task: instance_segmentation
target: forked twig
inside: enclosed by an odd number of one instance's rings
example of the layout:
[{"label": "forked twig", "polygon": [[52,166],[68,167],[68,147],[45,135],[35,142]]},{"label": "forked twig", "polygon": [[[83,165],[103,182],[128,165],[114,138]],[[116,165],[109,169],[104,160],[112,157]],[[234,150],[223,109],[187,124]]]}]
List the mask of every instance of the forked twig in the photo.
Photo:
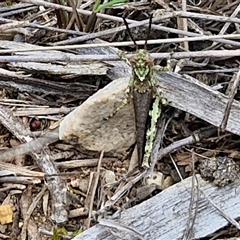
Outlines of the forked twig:
[{"label": "forked twig", "polygon": [[88,216],[87,221],[86,227],[89,228],[91,223],[92,210],[93,208],[94,198],[95,196],[98,183],[100,174],[100,170],[102,162],[103,157],[104,155],[104,151],[102,151],[100,155],[98,163],[97,170],[93,175],[93,179],[91,185],[89,189],[88,194],[90,197],[91,198],[86,198],[86,205],[88,206],[89,212]]}]

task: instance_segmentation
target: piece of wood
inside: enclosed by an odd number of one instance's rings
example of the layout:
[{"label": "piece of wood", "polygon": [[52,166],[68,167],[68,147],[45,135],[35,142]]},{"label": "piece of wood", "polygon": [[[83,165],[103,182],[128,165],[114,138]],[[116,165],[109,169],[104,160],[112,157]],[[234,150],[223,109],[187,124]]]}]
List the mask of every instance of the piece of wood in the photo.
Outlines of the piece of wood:
[{"label": "piece of wood", "polygon": [[[0,45],[2,49],[17,49],[20,51],[14,54],[15,56],[15,61],[9,62],[8,65],[11,69],[21,69],[32,74],[35,72],[45,74],[50,74],[54,76],[59,76],[66,79],[70,78],[68,75],[72,77],[76,77],[84,75],[105,75],[109,67],[105,63],[97,62],[89,62],[87,63],[79,61],[75,62],[69,62],[69,58],[73,58],[75,54],[58,51],[54,50],[48,51],[40,51],[36,52],[32,51],[26,52],[19,52],[23,49],[32,49],[36,48],[36,45],[11,41],[0,40]],[[21,62],[21,56],[31,58],[31,56],[38,57],[38,61],[36,58],[36,62]],[[59,56],[60,61],[51,61],[51,59]]]},{"label": "piece of wood", "polygon": [[[120,218],[113,221],[134,229],[142,234],[143,239],[150,240],[182,239],[183,236],[187,227],[187,222],[189,218],[189,211],[191,195],[192,181],[192,176],[172,186],[146,201],[130,209],[124,210],[121,214]],[[239,182],[231,184],[222,188],[216,186],[201,179],[201,177],[197,175],[198,182],[200,190],[204,192],[224,213],[234,219],[240,217],[240,192]],[[228,223],[218,210],[216,210],[201,193],[198,201],[195,194],[194,210],[197,205],[197,211],[196,220],[193,229],[193,234],[191,239],[196,239],[205,237],[223,227],[227,225]],[[126,238],[130,231],[122,231],[116,228],[107,227],[99,224],[92,227],[73,239],[73,240],[102,239],[108,240],[119,239],[128,239],[130,238]],[[114,236],[113,232],[117,233],[118,237]],[[137,239],[133,235],[130,239]],[[196,200],[199,203],[196,205]]]},{"label": "piece of wood", "polygon": [[79,86],[72,86],[66,82],[61,84],[59,82],[57,83],[53,81],[48,81],[33,77],[29,77],[28,75],[22,73],[11,71],[4,69],[0,68],[0,85],[3,87],[12,87],[22,92],[27,91],[25,92],[32,93],[39,92],[47,94],[59,95],[62,96],[68,96],[66,95],[74,96],[80,99],[85,100],[90,95],[94,92],[96,91],[96,87],[91,85],[84,86],[84,83],[83,85],[79,84]]},{"label": "piece of wood", "polygon": [[[57,223],[62,223],[67,221],[68,213],[66,209],[67,195],[66,196],[67,191],[66,184],[64,180],[60,178],[58,174],[59,172],[51,158],[51,154],[50,150],[47,145],[43,147],[42,143],[43,145],[47,144],[51,142],[56,142],[58,134],[58,130],[56,129],[53,134],[48,135],[48,137],[43,139],[39,142],[35,142],[35,144],[38,144],[37,150],[36,152],[36,148],[31,150],[25,145],[25,151],[30,151],[30,155],[37,164],[43,173],[54,176],[45,176],[45,181],[49,191],[51,195],[51,200],[52,205],[51,212],[51,219]],[[21,122],[19,118],[13,116],[11,110],[7,107],[0,105],[0,122],[22,143],[32,143],[30,147],[34,147],[33,137],[31,137],[31,131]],[[14,155],[17,156],[17,150]],[[3,163],[1,167],[5,167]],[[13,150],[13,152],[17,149]]]},{"label": "piece of wood", "polygon": [[[200,118],[205,121],[217,127],[221,125],[222,120],[224,116],[226,106],[228,101],[228,97],[218,91],[214,90],[209,86],[202,83],[196,79],[189,77],[189,75],[187,79],[182,76],[178,74],[172,73],[161,73],[157,72],[157,76],[158,80],[163,92],[164,97],[169,101],[169,105],[180,109]],[[239,101],[234,100],[231,108],[229,118],[227,124],[226,130],[230,132],[235,134],[240,135],[240,105]]]}]

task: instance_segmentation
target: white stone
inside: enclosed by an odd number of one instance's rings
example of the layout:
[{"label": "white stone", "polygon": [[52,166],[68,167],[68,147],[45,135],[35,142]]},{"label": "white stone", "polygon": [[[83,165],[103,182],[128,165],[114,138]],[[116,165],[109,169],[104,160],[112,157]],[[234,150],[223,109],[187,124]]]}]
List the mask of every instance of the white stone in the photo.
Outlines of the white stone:
[{"label": "white stone", "polygon": [[156,188],[160,190],[164,189],[163,188],[164,179],[164,175],[160,172],[158,172],[154,171],[152,175],[151,176],[151,177],[146,178],[146,185],[152,185],[152,184],[156,185]]},{"label": "white stone", "polygon": [[115,177],[115,173],[113,171],[107,170],[106,171],[104,176],[105,182],[106,184],[110,184],[115,182],[116,181]]},{"label": "white stone", "polygon": [[160,190],[163,190],[169,187],[174,183],[172,178],[169,176],[168,176],[165,178],[163,173],[155,171],[154,171],[152,175],[150,177],[146,178],[146,185],[152,185],[152,184],[156,185],[156,188]]},{"label": "white stone", "polygon": [[87,150],[111,152],[122,154],[135,142],[135,117],[133,107],[132,100],[114,116],[106,121],[106,118],[122,103],[120,102],[124,99],[125,91],[128,85],[129,79],[125,78],[121,78],[113,81],[105,87],[97,92],[86,100],[86,101],[64,118],[60,125],[59,132],[59,136],[61,140],[68,140],[77,139],[79,145]]}]

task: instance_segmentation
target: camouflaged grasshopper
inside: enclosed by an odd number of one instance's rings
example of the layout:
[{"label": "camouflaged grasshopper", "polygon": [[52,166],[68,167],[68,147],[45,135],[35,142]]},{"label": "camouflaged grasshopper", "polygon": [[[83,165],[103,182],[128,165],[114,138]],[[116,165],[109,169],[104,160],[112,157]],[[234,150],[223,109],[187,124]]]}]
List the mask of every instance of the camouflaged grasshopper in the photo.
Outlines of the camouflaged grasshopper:
[{"label": "camouflaged grasshopper", "polygon": [[[123,19],[130,36],[136,47],[136,53],[133,57],[128,60],[132,68],[132,75],[127,89],[125,93],[125,98],[120,106],[113,112],[112,116],[126,105],[132,97],[134,108],[135,113],[136,131],[136,139],[138,156],[139,166],[142,167],[149,167],[151,154],[152,154],[153,145],[157,130],[156,124],[161,114],[161,107],[167,104],[167,100],[162,97],[162,93],[154,74],[154,59],[150,55],[146,49],[147,37],[145,44],[145,49],[139,49],[132,35],[125,19]],[[158,70],[167,71],[169,67],[159,67]],[[149,25],[149,33],[150,31],[152,17],[151,15]]]}]

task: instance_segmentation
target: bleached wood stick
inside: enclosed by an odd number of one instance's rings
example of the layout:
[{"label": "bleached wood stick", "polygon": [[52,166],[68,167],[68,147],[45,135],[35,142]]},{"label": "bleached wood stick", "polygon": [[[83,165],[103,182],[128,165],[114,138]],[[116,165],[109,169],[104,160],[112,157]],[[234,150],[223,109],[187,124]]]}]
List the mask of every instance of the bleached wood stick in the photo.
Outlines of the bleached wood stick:
[{"label": "bleached wood stick", "polygon": [[[190,113],[215,126],[218,127],[220,126],[225,113],[225,110],[228,100],[227,96],[215,90],[208,86],[193,78],[188,77],[187,79],[180,75],[173,73],[158,73],[157,75],[160,85],[163,90],[164,96],[169,101],[169,105]],[[240,105],[239,101],[234,100],[231,108],[226,130],[230,132],[235,134],[240,135]]]},{"label": "bleached wood stick", "polygon": [[[192,183],[192,177],[189,177],[182,182],[178,183],[163,191],[157,195],[142,203],[122,212],[120,219],[114,221],[130,228],[134,229],[142,234],[143,238],[147,240],[153,239],[157,240],[174,239],[182,239],[186,228],[189,215],[188,211],[189,211]],[[201,177],[197,175],[198,183],[200,188],[225,214],[234,219],[240,217],[240,190],[239,183],[234,183],[222,188],[216,186],[201,179]],[[202,238],[210,234],[227,225],[229,223],[222,216],[220,212],[214,208],[204,196],[200,193],[198,204],[196,220],[193,229],[193,239]],[[116,239],[111,232],[115,231],[118,235],[118,239],[126,239],[126,235],[129,234],[129,231],[121,231],[120,229],[103,226],[98,224],[72,239],[75,240],[95,239],[102,240],[100,239],[111,240]],[[131,239],[137,239],[133,235]],[[196,202],[194,202],[194,209],[196,206]]]}]

